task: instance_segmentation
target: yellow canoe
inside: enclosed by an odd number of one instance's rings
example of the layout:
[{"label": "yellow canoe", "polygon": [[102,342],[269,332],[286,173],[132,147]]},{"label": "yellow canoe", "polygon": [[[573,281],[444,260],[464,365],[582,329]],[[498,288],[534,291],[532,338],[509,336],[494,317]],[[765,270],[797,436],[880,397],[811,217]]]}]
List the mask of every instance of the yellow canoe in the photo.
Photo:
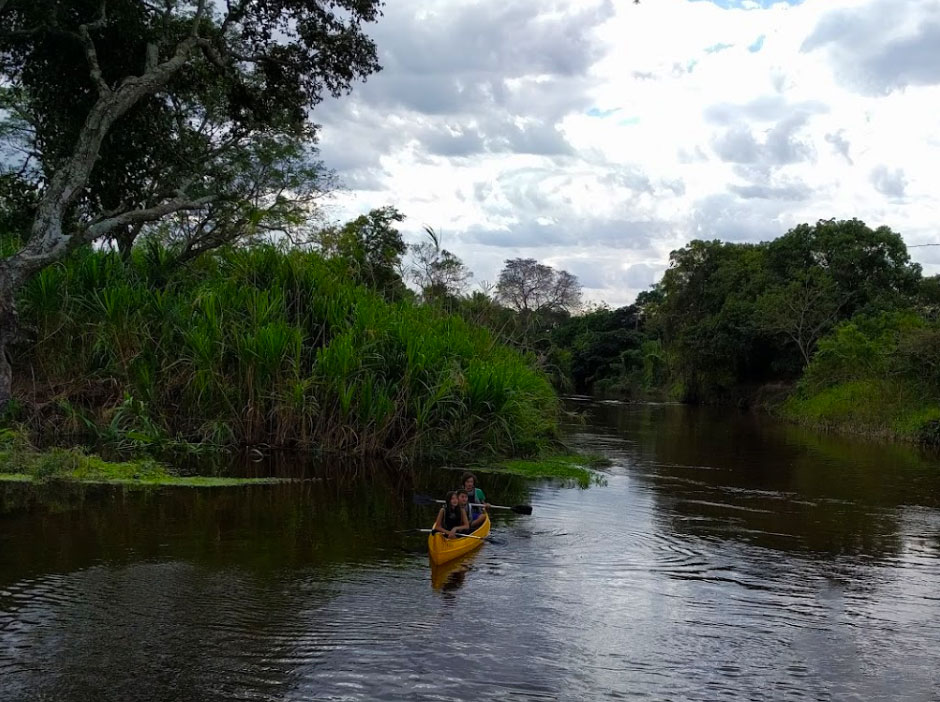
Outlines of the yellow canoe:
[{"label": "yellow canoe", "polygon": [[485,520],[471,535],[478,538],[461,537],[459,536],[449,540],[439,533],[430,533],[428,539],[428,548],[431,561],[438,566],[473,550],[481,545],[485,537],[489,535],[490,529],[490,520],[487,514]]}]

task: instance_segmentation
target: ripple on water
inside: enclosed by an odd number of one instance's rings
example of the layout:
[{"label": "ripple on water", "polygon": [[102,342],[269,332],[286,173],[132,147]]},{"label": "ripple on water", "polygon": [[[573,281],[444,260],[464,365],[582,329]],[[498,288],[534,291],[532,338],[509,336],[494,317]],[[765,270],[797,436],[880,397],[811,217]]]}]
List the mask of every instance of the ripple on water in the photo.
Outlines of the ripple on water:
[{"label": "ripple on water", "polygon": [[[423,550],[423,535],[390,537],[389,547],[347,553],[312,529],[296,528],[306,514],[291,501],[259,504],[228,492],[218,505],[200,496],[200,509],[154,525],[163,560],[145,561],[126,548],[119,563],[78,559],[72,568],[38,564],[0,586],[0,683],[3,702],[32,699],[167,700],[460,699],[552,700],[557,699],[866,699],[929,700],[940,685],[936,649],[940,631],[940,512],[932,508],[866,498],[856,473],[827,483],[818,470],[788,473],[785,465],[763,466],[748,453],[741,465],[731,464],[721,440],[695,452],[671,435],[648,442],[643,433],[660,431],[652,421],[624,440],[616,428],[596,444],[618,459],[605,487],[572,490],[544,480],[518,489],[516,499],[534,504],[532,516],[498,515],[493,523],[496,538],[435,582]],[[126,513],[102,503],[75,520],[91,519],[95,534],[123,530]],[[400,505],[381,503],[364,517],[372,531],[405,526]],[[329,498],[350,511],[356,503],[337,488]]]}]

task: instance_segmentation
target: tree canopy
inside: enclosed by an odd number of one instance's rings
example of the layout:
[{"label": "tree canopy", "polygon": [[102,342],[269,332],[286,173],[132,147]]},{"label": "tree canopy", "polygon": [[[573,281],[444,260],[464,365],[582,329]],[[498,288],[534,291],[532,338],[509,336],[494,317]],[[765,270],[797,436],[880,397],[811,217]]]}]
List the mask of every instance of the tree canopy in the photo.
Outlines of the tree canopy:
[{"label": "tree canopy", "polygon": [[7,219],[24,227],[18,249],[0,260],[0,405],[9,397],[9,368],[3,351],[15,328],[14,293],[31,276],[85,244],[106,238],[133,240],[142,227],[179,212],[196,212],[196,251],[247,234],[268,223],[290,223],[297,215],[295,195],[316,193],[316,165],[311,155],[317,131],[308,114],[326,95],[340,96],[357,81],[379,69],[375,46],[363,26],[378,19],[381,0],[226,0],[225,4],[203,0],[74,0],[1,0],[0,5],[0,84],[8,117],[3,132],[8,146],[21,156],[3,176],[5,204],[15,204],[19,212]]},{"label": "tree canopy", "polygon": [[499,276],[496,287],[497,297],[502,303],[521,313],[560,312],[574,312],[580,307],[581,288],[576,277],[564,270],[557,270],[550,266],[531,259],[516,258],[507,261]]}]

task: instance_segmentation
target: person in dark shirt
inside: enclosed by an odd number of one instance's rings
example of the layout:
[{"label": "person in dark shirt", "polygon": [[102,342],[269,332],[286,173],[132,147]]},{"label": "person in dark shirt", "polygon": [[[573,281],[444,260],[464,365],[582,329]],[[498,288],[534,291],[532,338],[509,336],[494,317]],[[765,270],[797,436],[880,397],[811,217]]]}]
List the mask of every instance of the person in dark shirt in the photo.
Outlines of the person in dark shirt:
[{"label": "person in dark shirt", "polygon": [[469,523],[466,511],[460,507],[459,501],[456,491],[450,491],[445,497],[445,503],[439,511],[433,530],[442,533],[448,538],[454,538],[458,530],[465,531],[469,530]]}]

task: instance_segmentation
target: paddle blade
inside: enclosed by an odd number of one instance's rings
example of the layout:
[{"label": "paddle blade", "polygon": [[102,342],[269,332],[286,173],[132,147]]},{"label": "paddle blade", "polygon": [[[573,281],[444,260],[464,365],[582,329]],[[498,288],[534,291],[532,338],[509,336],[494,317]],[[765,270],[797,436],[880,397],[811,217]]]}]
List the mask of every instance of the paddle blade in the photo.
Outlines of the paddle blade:
[{"label": "paddle blade", "polygon": [[512,507],[512,511],[518,514],[528,515],[532,514],[532,505],[517,505]]},{"label": "paddle blade", "polygon": [[413,497],[414,504],[423,505],[433,505],[437,503],[435,499],[425,495],[415,494]]}]

